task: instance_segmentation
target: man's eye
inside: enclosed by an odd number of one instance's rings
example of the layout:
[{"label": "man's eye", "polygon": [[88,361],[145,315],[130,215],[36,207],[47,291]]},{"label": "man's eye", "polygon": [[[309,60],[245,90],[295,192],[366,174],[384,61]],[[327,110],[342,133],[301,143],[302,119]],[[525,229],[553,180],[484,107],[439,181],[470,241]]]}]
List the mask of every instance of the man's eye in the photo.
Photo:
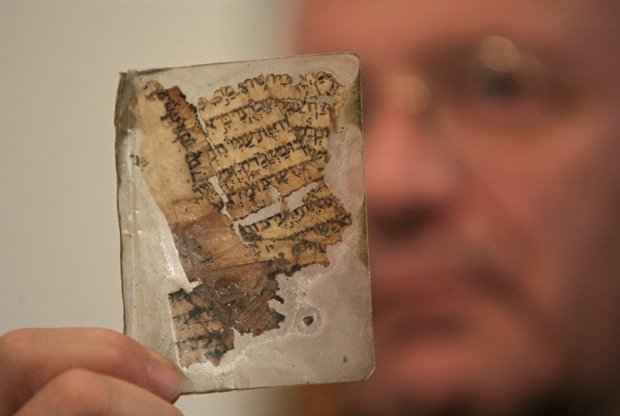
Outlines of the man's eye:
[{"label": "man's eye", "polygon": [[469,75],[455,88],[451,94],[444,96],[443,114],[451,119],[452,123],[465,129],[472,127],[501,133],[526,131],[539,125],[547,115],[551,112],[549,108],[550,102],[545,86],[540,81],[521,72],[512,72],[504,73],[490,70],[486,68],[480,68]]},{"label": "man's eye", "polygon": [[491,37],[483,42],[477,54],[466,64],[456,67],[456,73],[449,87],[453,90],[444,96],[451,115],[466,124],[471,123],[493,129],[516,131],[530,128],[541,122],[543,117],[551,113],[550,105],[552,104],[548,82],[543,65],[532,53],[518,49],[511,41],[497,37]]},{"label": "man's eye", "polygon": [[473,72],[475,86],[478,92],[483,96],[500,99],[513,98],[520,93],[522,85],[522,80],[520,76],[529,65],[527,58],[512,41],[503,37],[495,36],[489,36],[482,41],[478,49]]},{"label": "man's eye", "polygon": [[527,86],[522,83],[514,74],[506,73],[502,73],[491,71],[483,71],[484,73],[477,75],[473,82],[474,93],[479,94],[482,98],[486,98],[497,101],[514,99],[518,98],[521,94],[527,93]]},{"label": "man's eye", "polygon": [[511,99],[528,96],[532,97],[542,93],[543,67],[537,57],[532,54],[517,47],[515,43],[503,37],[495,36],[489,36],[482,41],[479,47],[472,72],[474,91],[483,97],[500,100]]}]

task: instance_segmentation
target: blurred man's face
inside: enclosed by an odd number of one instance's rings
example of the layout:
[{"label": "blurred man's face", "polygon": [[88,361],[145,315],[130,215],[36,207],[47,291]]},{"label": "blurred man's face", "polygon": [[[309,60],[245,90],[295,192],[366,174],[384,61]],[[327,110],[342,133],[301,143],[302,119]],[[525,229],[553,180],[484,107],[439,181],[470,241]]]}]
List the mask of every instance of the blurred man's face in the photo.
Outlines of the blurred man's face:
[{"label": "blurred man's face", "polygon": [[603,1],[472,0],[308,0],[301,36],[303,52],[352,51],[361,55],[365,131],[377,356],[377,370],[371,381],[355,385],[355,403],[382,415],[446,409],[504,414],[530,406],[595,403],[605,406],[616,393],[620,354],[620,60],[616,10]]}]

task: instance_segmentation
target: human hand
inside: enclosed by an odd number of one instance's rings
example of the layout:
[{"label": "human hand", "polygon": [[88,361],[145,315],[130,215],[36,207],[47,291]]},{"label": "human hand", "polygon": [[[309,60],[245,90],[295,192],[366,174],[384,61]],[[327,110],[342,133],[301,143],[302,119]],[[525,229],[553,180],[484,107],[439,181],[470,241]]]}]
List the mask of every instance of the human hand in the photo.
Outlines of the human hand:
[{"label": "human hand", "polygon": [[0,337],[0,416],[79,415],[115,416],[136,415],[163,416],[178,416],[182,414],[172,404],[179,396],[181,377],[175,369],[161,357],[127,336],[105,329],[64,328],[60,329],[25,329],[9,332]]}]

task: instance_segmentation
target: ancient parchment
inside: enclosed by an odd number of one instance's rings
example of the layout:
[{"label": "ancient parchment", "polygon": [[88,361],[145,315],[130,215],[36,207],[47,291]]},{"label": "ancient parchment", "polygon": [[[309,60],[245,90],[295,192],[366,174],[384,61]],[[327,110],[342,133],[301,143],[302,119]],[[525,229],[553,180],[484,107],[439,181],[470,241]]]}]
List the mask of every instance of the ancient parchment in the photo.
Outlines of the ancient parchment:
[{"label": "ancient parchment", "polygon": [[[172,358],[188,377],[186,392],[366,378],[373,366],[365,227],[361,133],[359,123],[359,92],[357,59],[351,55],[326,55],[129,73],[122,75],[117,106],[117,155],[119,175],[119,208],[123,248],[123,273],[127,332]],[[339,333],[342,340],[319,340],[320,357],[334,350],[344,368],[308,366],[318,352],[289,351],[283,358],[280,351],[297,346],[304,338],[331,337]],[[246,360],[272,356],[258,365],[262,375],[255,376],[257,363]],[[149,330],[146,315],[156,319],[158,329]],[[152,264],[159,252],[163,256]]]}]

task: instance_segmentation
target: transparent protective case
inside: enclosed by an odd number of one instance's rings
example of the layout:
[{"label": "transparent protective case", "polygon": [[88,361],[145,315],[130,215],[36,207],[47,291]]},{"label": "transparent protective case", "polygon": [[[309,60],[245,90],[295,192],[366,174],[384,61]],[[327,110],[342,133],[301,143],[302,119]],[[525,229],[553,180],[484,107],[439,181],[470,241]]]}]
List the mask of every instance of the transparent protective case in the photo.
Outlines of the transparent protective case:
[{"label": "transparent protective case", "polygon": [[331,54],[129,72],[121,74],[115,119],[118,184],[118,204],[122,249],[122,273],[126,333],[172,360],[186,377],[183,392],[202,392],[271,386],[360,380],[369,376],[374,367],[364,188],[358,57],[351,54]]}]

